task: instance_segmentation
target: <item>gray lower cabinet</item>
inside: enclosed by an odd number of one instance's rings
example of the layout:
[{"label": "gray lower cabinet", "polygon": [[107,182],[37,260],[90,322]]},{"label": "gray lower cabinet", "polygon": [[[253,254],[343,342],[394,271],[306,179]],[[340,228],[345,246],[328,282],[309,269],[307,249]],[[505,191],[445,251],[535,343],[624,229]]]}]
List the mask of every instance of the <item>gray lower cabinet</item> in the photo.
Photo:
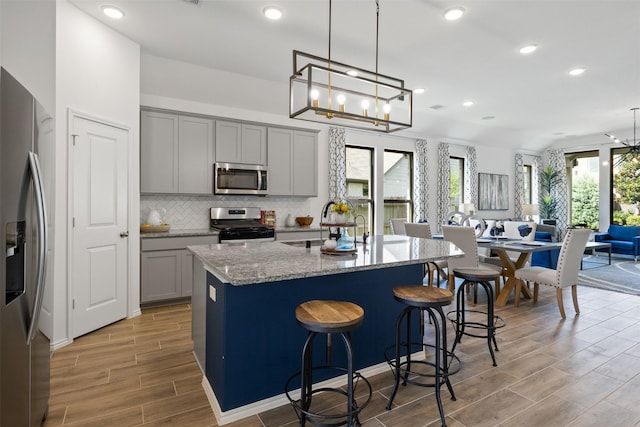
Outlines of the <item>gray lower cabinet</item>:
[{"label": "gray lower cabinet", "polygon": [[145,238],[141,239],[141,303],[149,303],[192,296],[193,282],[193,254],[185,248],[189,245],[212,244],[218,243],[218,235],[209,235],[205,236],[173,237]]},{"label": "gray lower cabinet", "polygon": [[205,118],[185,115],[143,110],[141,114],[140,132],[141,136],[140,151],[140,189],[141,193],[151,194],[155,193],[166,194],[212,194],[214,147],[213,135],[214,120]]},{"label": "gray lower cabinet", "polygon": [[317,132],[290,129],[276,128],[269,128],[267,152],[269,175],[268,194],[275,196],[301,196],[314,197],[318,195],[317,184],[318,161],[317,154]]},{"label": "gray lower cabinet", "polygon": [[182,255],[187,250],[174,250],[172,251],[157,251],[142,253],[141,270],[142,277],[141,292],[141,302],[144,303],[182,297]]}]

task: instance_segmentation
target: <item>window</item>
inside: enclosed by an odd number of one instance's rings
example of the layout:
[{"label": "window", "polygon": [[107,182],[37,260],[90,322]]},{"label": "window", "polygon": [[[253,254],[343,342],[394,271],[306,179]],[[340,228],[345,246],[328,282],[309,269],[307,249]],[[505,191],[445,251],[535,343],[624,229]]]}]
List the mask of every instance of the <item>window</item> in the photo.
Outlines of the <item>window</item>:
[{"label": "window", "polygon": [[355,215],[361,215],[365,218],[366,228],[358,221],[357,235],[362,235],[365,231],[370,232],[374,229],[373,224],[373,148],[367,148],[346,146],[346,180],[347,192],[346,196],[348,200],[355,208]]},{"label": "window", "polygon": [[524,204],[532,204],[532,166],[530,165],[523,165],[524,187]]},{"label": "window", "polygon": [[598,151],[590,151],[586,152],[570,153],[565,154],[565,158],[567,166],[567,185],[570,196],[569,212],[570,224],[584,226],[594,229],[598,229],[599,225],[599,155]]},{"label": "window", "polygon": [[456,157],[450,156],[450,190],[449,194],[450,198],[450,211],[458,211],[459,204],[463,203],[464,197],[464,159],[460,157]]},{"label": "window", "polygon": [[629,154],[629,148],[615,148],[611,150],[612,179],[611,198],[612,205],[611,212],[612,223],[624,225],[640,225],[640,162],[631,154]]},{"label": "window", "polygon": [[383,175],[384,214],[383,218],[384,224],[384,234],[391,234],[389,222],[390,218],[403,218],[407,221],[411,221],[412,217],[412,190],[413,174],[412,153],[396,151],[385,150],[383,161],[384,166]]}]

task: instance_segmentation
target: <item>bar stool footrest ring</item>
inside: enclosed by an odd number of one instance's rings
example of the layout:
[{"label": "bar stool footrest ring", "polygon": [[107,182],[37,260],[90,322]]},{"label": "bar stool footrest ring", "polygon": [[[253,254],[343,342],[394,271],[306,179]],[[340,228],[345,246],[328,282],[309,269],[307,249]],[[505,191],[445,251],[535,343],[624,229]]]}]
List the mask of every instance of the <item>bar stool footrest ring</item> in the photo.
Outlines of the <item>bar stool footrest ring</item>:
[{"label": "bar stool footrest ring", "polygon": [[[464,327],[466,328],[487,330],[487,334],[489,327],[486,323],[484,323],[477,321],[464,321]],[[497,315],[494,315],[494,324],[493,326],[494,332],[493,336],[497,330],[506,326],[506,321],[501,317]],[[454,310],[450,311],[446,314],[448,320],[455,326],[457,331],[458,324],[457,315],[458,311]],[[485,316],[489,316],[487,312],[477,310],[465,309],[465,313],[472,313],[481,314]],[[488,335],[484,335],[479,335],[465,331],[463,335],[479,338],[488,338]]]},{"label": "bar stool footrest ring", "polygon": [[[400,362],[399,366],[400,374],[403,378],[404,383],[425,387],[436,387],[435,378],[435,373],[428,373],[420,372],[405,368],[408,363],[406,360]],[[447,361],[446,370],[441,367],[439,376],[441,376],[440,385],[444,385],[448,377],[459,372],[461,368],[461,361],[454,353],[447,351],[448,360]],[[393,373],[395,373],[395,356],[391,356],[390,352],[395,352],[395,343],[385,349],[385,359],[389,365]],[[434,345],[416,342],[409,343],[411,349],[421,349],[428,347],[436,350]],[[435,370],[435,363],[428,361],[411,359],[409,363],[424,366],[429,366]],[[414,375],[421,378],[432,378],[434,382],[428,383],[421,382],[414,379],[409,379],[408,375]],[[405,341],[400,347],[406,348],[407,344]],[[406,357],[404,354],[401,358]]]},{"label": "bar stool footrest ring", "polygon": [[[301,370],[291,375],[285,384],[285,395],[293,407],[297,414],[300,420],[303,413],[308,418],[305,420],[315,426],[322,427],[329,427],[345,425],[347,422],[348,413],[344,412],[340,413],[314,413],[304,409],[301,404],[301,400],[292,398],[291,393],[290,384],[296,378],[301,376]],[[357,371],[353,373],[353,382],[354,386],[353,395],[354,404],[353,409],[353,415],[356,421],[356,426],[361,426],[357,418],[359,414],[369,403],[372,397],[372,387],[369,381]],[[367,400],[360,404],[357,402],[356,395],[357,386],[362,379],[368,390]],[[311,391],[311,396],[318,393],[324,392],[339,393],[347,399],[349,394],[341,388],[321,387]],[[342,372],[344,374],[348,373],[347,368],[336,366],[330,366],[312,366],[312,372],[331,370]],[[335,420],[336,422],[321,423],[319,420]]]}]

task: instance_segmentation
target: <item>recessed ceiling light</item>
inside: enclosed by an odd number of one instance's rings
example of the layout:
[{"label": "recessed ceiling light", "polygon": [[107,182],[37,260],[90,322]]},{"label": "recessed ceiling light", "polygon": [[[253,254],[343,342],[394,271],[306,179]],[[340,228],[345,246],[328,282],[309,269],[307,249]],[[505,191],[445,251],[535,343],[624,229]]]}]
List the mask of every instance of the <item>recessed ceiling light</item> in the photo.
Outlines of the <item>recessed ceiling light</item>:
[{"label": "recessed ceiling light", "polygon": [[474,102],[470,100],[468,100],[463,103],[463,106],[468,107],[472,106],[473,104],[474,106]]},{"label": "recessed ceiling light", "polygon": [[358,72],[354,70],[349,70],[348,69],[347,74],[350,76],[354,77],[358,75]]},{"label": "recessed ceiling light", "polygon": [[454,8],[447,9],[444,14],[445,19],[452,21],[457,20],[461,18],[465,12],[465,9],[462,7],[452,7]]},{"label": "recessed ceiling light", "polygon": [[269,19],[272,20],[277,20],[281,18],[283,14],[281,10],[278,8],[274,6],[268,6],[263,9],[263,15]]},{"label": "recessed ceiling light", "polygon": [[520,49],[520,53],[523,54],[528,54],[533,52],[538,49],[538,45],[534,44],[529,45],[524,46]]},{"label": "recessed ceiling light", "polygon": [[577,76],[580,75],[585,72],[586,69],[584,68],[576,68],[569,71],[569,74],[573,76]]},{"label": "recessed ceiling light", "polygon": [[423,88],[417,88],[412,91],[416,94],[423,94],[425,91],[425,89]]},{"label": "recessed ceiling light", "polygon": [[120,19],[124,17],[124,12],[116,7],[114,6],[106,5],[102,7],[103,13],[107,16],[114,19]]}]

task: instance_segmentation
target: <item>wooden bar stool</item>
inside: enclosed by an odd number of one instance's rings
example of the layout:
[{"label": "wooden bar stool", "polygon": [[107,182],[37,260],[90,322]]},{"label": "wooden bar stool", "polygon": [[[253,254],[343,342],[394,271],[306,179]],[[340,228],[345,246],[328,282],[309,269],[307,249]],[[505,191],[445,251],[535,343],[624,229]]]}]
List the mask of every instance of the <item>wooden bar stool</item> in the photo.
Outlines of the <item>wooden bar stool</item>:
[{"label": "wooden bar stool", "polygon": [[[343,301],[321,300],[312,300],[299,305],[295,311],[297,323],[309,332],[303,348],[302,363],[302,370],[290,377],[285,386],[285,392],[296,412],[302,427],[308,421],[314,425],[335,425],[360,426],[358,416],[361,411],[369,402],[372,396],[372,389],[369,381],[358,372],[354,372],[353,365],[353,353],[351,332],[363,323],[364,315],[364,310],[359,306],[353,303]],[[346,397],[347,408],[346,412],[336,413],[314,413],[310,411],[313,395],[321,392],[331,392],[340,394]],[[346,391],[341,388],[330,388],[324,387],[313,389],[313,370],[337,370],[347,375],[347,384]],[[327,334],[327,364],[323,366],[313,366],[313,343],[315,336],[320,333]],[[331,366],[332,345],[331,338],[332,334],[339,334],[344,344],[347,357],[347,367]],[[368,398],[364,403],[358,404],[354,394],[361,379],[368,388]],[[301,380],[301,394],[299,400],[291,399],[289,387],[292,380],[299,376]],[[328,423],[319,423],[324,419]]]},{"label": "wooden bar stool", "polygon": [[[495,281],[499,278],[500,273],[491,269],[479,268],[457,268],[452,271],[455,277],[463,279],[463,283],[458,288],[456,302],[456,310],[448,313],[448,317],[456,327],[456,337],[452,349],[452,353],[461,340],[463,335],[480,338],[486,338],[493,364],[493,366],[497,366],[494,351],[499,351],[495,337],[496,328],[505,326],[505,321],[500,317],[494,315],[494,296],[490,281]],[[464,290],[473,286],[474,292],[474,302],[477,297],[475,293],[477,290],[477,286],[481,286],[485,291],[487,298],[487,311],[471,310],[465,308]],[[486,314],[486,322],[467,319],[467,315],[473,313]],[[483,332],[472,332],[479,330]]]},{"label": "wooden bar stool", "polygon": [[[442,384],[446,384],[452,400],[456,400],[449,377],[460,369],[460,361],[453,353],[447,350],[446,320],[442,307],[452,303],[453,295],[450,290],[430,286],[412,285],[396,286],[392,291],[396,300],[406,305],[398,317],[396,327],[396,343],[385,351],[385,357],[394,372],[395,384],[387,405],[387,410],[390,410],[402,377],[404,386],[408,383],[424,387],[434,387],[442,425],[445,426],[445,417],[440,394],[440,388]],[[411,313],[416,310],[420,311],[422,318],[427,312],[435,332],[435,344],[426,346],[434,348],[435,358],[433,362],[425,360],[411,360],[412,348],[417,350],[423,348],[426,344],[411,341]],[[433,372],[419,372],[416,368],[420,365],[426,365],[433,368]],[[458,365],[455,371],[450,370],[450,361],[455,359]],[[406,318],[406,337],[402,337],[403,322]],[[388,353],[395,348],[395,357],[391,358]],[[434,379],[423,383],[425,377]],[[405,360],[401,361],[403,348]]]}]

